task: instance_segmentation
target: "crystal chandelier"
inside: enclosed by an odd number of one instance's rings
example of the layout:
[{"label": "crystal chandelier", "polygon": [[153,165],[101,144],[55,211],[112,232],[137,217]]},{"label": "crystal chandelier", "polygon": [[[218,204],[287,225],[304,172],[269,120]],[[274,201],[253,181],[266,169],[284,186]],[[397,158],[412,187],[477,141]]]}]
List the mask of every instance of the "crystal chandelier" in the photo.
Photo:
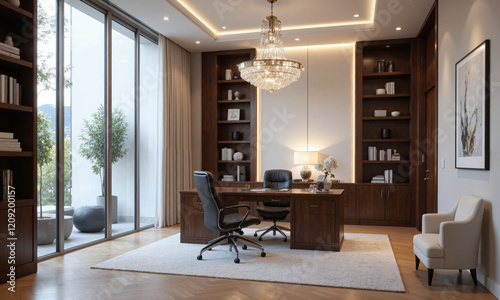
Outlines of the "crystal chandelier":
[{"label": "crystal chandelier", "polygon": [[298,80],[301,73],[304,69],[302,64],[298,62],[287,60],[284,53],[284,49],[281,37],[281,23],[273,13],[273,4],[278,0],[267,0],[271,5],[271,15],[262,21],[260,45],[254,60],[242,62],[238,66],[242,78],[258,88],[266,90],[273,91],[284,87]]}]

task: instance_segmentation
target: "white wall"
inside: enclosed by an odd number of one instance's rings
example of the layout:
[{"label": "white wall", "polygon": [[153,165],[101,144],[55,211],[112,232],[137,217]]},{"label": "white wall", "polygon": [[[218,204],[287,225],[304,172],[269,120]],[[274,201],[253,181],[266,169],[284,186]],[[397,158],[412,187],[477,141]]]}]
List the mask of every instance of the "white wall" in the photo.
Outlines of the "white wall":
[{"label": "white wall", "polygon": [[[500,120],[497,116],[500,112],[500,37],[498,31],[500,27],[500,20],[497,16],[500,12],[500,1],[496,0],[457,1],[453,0],[440,0],[438,10],[439,15],[438,66],[439,128],[440,132],[439,151],[439,165],[445,159],[445,168],[439,170],[438,185],[438,208],[440,212],[448,211],[456,202],[460,194],[471,194],[479,196],[487,201],[483,222],[478,279],[498,298],[500,297],[500,261],[499,257],[500,241],[500,171],[499,156],[500,136],[497,132],[500,128]],[[455,92],[455,64],[469,52],[486,39],[491,39],[491,93],[490,126],[491,130],[490,139],[490,171],[483,171],[455,169],[455,130],[454,126]]]},{"label": "white wall", "polygon": [[[299,179],[301,166],[294,165],[293,156],[295,151],[318,151],[320,160],[332,155],[339,161],[339,167],[334,173],[337,179],[348,182],[352,181],[353,141],[353,63],[353,44],[316,47],[290,48],[286,50],[287,59],[299,61],[304,65],[305,69],[298,81],[280,90],[274,92],[262,91],[261,112],[262,119],[261,128],[261,143],[262,172],[268,169],[281,168],[292,170],[294,178]],[[312,178],[316,178],[321,173],[312,167],[313,173]]]}]

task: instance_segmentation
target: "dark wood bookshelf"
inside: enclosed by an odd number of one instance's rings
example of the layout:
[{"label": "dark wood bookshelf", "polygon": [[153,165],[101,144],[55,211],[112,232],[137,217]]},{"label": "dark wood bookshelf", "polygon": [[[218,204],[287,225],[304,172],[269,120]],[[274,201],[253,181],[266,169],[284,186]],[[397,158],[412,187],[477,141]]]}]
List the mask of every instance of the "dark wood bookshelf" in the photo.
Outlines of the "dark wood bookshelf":
[{"label": "dark wood bookshelf", "polygon": [[[359,194],[364,196],[359,198],[359,207],[365,208],[360,211],[359,224],[398,225],[409,226],[415,222],[412,212],[414,204],[413,194],[414,176],[410,170],[412,165],[416,163],[409,158],[415,140],[416,108],[415,104],[417,100],[416,83],[418,79],[417,60],[417,46],[416,39],[401,39],[395,40],[356,42],[356,103],[355,122],[356,126],[355,141],[355,182],[359,184]],[[390,149],[397,150],[401,157],[400,161],[386,160],[368,160],[368,147],[376,147],[377,151]],[[393,183],[371,183],[373,177],[377,175],[383,175],[385,170],[393,170]],[[394,62],[395,72],[377,72],[377,61],[382,60]],[[395,82],[395,93],[375,95],[376,89],[384,88],[387,82]],[[381,139],[381,129],[391,129],[391,139]],[[374,117],[374,110],[387,110],[387,117]],[[401,116],[395,117],[391,116],[391,111],[399,111]]]},{"label": "dark wood bookshelf", "polygon": [[[221,180],[224,175],[233,175],[236,180],[238,164],[244,165],[247,181],[255,181],[257,168],[256,137],[257,89],[241,78],[237,67],[237,63],[253,59],[256,54],[256,49],[245,49],[243,50],[236,50],[209,52],[202,53],[202,143],[202,169],[213,173],[217,181]],[[224,147],[232,148],[236,152],[241,152],[245,159],[241,161],[227,161],[221,160],[221,152]],[[240,120],[227,120],[227,109],[240,109]],[[240,93],[239,100],[228,100],[228,90]],[[233,74],[238,79],[225,80],[225,69],[231,69]],[[232,140],[232,131],[240,131],[240,140]]]},{"label": "dark wood bookshelf", "polygon": [[[5,1],[0,1],[0,36],[3,42],[4,37],[8,35],[12,36],[14,45],[20,49],[20,60],[0,53],[0,73],[17,79],[18,83],[22,86],[22,94],[21,105],[0,103],[0,132],[11,132],[21,145],[23,152],[0,151],[0,168],[13,171],[13,185],[15,189],[15,236],[8,236],[8,219],[9,209],[8,200],[0,201],[0,229],[0,246],[8,243],[7,237],[16,237],[16,250],[15,269],[16,279],[37,272],[37,220],[36,216],[37,206],[36,198],[37,194],[37,159],[36,150],[37,103],[36,82],[37,78],[36,61],[36,43],[37,31],[35,18],[36,14],[36,0],[22,0],[19,8]],[[0,280],[5,283],[8,279],[7,275],[11,266],[5,258],[9,256],[8,247],[0,247]]]}]

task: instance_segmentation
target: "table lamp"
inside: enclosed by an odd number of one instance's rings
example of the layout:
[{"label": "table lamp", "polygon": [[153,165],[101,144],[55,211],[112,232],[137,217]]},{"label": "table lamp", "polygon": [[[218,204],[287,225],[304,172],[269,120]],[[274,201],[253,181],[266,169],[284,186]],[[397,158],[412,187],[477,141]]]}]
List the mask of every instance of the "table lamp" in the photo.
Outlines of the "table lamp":
[{"label": "table lamp", "polygon": [[303,169],[300,172],[303,182],[307,182],[313,173],[309,167],[309,165],[315,165],[318,159],[318,153],[315,151],[300,151],[298,152],[294,152],[294,164],[299,165],[303,165]]}]

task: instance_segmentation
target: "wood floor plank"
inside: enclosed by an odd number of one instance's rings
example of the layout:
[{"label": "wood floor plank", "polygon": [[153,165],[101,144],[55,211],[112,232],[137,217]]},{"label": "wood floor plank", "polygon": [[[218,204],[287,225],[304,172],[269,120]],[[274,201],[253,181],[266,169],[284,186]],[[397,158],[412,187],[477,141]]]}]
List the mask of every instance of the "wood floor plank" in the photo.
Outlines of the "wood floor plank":
[{"label": "wood floor plank", "polygon": [[379,300],[398,299],[496,299],[483,285],[474,286],[469,271],[460,272],[452,270],[435,270],[432,288],[427,286],[427,272],[422,263],[419,271],[415,271],[412,237],[419,232],[415,228],[399,227],[365,226],[346,226],[344,231],[355,233],[388,234],[407,293],[395,293],[336,288],[276,283],[158,274],[90,269],[92,265],[146,245],[179,232],[179,225],[167,228],[160,229],[152,228],[47,260],[39,263],[38,273],[16,280],[16,293],[9,293],[7,284],[0,285],[0,299],[41,299],[60,300],[123,299],[143,300],[158,299],[195,299],[199,300],[226,299],[242,300],[247,299],[372,299]]}]

